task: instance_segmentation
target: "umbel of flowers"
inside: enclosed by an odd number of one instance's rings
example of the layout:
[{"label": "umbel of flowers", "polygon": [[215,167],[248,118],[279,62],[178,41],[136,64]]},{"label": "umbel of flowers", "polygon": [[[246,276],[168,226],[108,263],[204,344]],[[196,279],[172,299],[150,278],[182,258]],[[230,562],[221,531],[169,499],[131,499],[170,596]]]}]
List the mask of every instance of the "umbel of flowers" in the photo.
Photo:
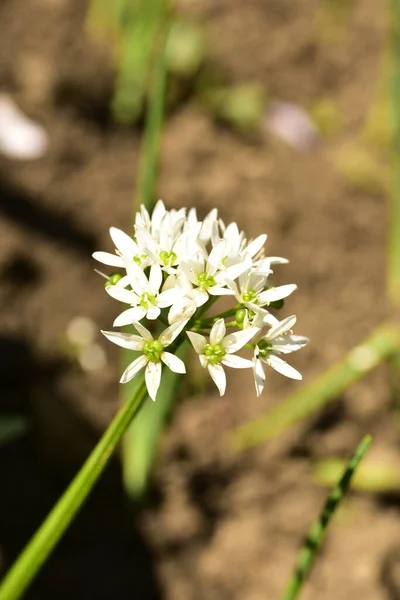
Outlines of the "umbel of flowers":
[{"label": "umbel of flowers", "polygon": [[[117,327],[133,325],[135,334],[112,331],[101,332],[111,341],[120,346],[140,353],[122,374],[121,383],[126,383],[144,368],[148,394],[155,401],[164,365],[176,373],[186,373],[185,364],[175,353],[180,344],[188,338],[199,358],[201,364],[209,373],[222,396],[227,386],[224,367],[252,369],[257,396],[263,391],[267,366],[290,378],[301,379],[301,374],[280,357],[298,350],[307,344],[308,339],[291,332],[297,317],[290,316],[280,321],[269,311],[279,306],[296,288],[295,283],[274,287],[270,279],[273,266],[288,263],[286,259],[279,257],[266,257],[263,249],[268,235],[263,234],[250,241],[234,222],[226,226],[214,209],[200,222],[194,209],[166,210],[163,201],[158,201],[151,216],[143,205],[136,215],[132,236],[112,226],[110,233],[116,253],[94,252],[94,258],[103,264],[120,269],[106,277],[105,290],[111,297],[127,306],[116,318],[113,325]],[[211,316],[203,316],[220,296],[229,297],[233,306],[222,313]],[[248,356],[239,356],[238,351],[244,351]]]}]

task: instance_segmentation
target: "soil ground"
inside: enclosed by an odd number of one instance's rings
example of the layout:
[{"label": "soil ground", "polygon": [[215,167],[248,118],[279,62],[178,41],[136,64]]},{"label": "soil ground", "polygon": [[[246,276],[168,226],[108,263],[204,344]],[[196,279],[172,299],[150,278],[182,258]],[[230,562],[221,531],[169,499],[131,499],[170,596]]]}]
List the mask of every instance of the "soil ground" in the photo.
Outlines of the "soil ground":
[{"label": "soil ground", "polygon": [[[104,294],[91,257],[94,249],[111,249],[107,229],[112,225],[126,229],[130,219],[141,132],[114,126],[108,113],[114,73],[107,48],[93,42],[84,31],[85,3],[78,0],[3,0],[0,4],[0,91],[12,94],[22,109],[45,127],[51,140],[48,154],[36,162],[15,162],[0,157],[0,244],[1,412],[28,414],[33,425],[28,435],[0,448],[0,569],[7,567],[50,508],[118,408],[118,353],[97,336],[107,355],[108,367],[92,374],[83,372],[64,354],[63,335],[73,317],[88,316],[101,328],[110,328],[116,305]],[[170,113],[165,130],[159,194],[169,207],[196,206],[201,215],[216,205],[225,221],[236,220],[250,237],[268,232],[268,254],[288,256],[291,264],[281,270],[285,282],[297,282],[299,289],[283,311],[298,314],[297,331],[312,338],[309,347],[291,360],[309,383],[386,318],[385,279],[386,198],[382,190],[354,188],[336,166],[339,152],[359,142],[370,107],[381,89],[387,14],[377,0],[359,0],[336,36],[324,34],[329,8],[316,0],[185,0],[180,9],[205,21],[209,35],[208,59],[231,83],[262,82],[270,99],[291,101],[309,107],[328,96],[343,114],[343,128],[307,151],[296,151],[264,130],[256,140],[250,140],[217,123],[195,99],[189,98]],[[275,441],[243,454],[232,455],[223,443],[229,429],[279,403],[300,385],[271,373],[264,396],[256,400],[250,376],[230,372],[227,395],[220,399],[212,386],[179,405],[162,441],[150,499],[133,517],[123,497],[117,460],[25,598],[32,599],[128,598],[180,600],[256,600],[278,598],[290,573],[300,544],[327,494],[311,478],[314,460],[328,456],[347,457],[365,432],[374,434],[373,457],[396,462],[399,456],[398,436],[385,369],[381,367],[346,392],[321,414],[308,420]],[[359,598],[377,600],[400,598],[400,498],[353,492],[335,520],[303,596],[304,600]]]}]

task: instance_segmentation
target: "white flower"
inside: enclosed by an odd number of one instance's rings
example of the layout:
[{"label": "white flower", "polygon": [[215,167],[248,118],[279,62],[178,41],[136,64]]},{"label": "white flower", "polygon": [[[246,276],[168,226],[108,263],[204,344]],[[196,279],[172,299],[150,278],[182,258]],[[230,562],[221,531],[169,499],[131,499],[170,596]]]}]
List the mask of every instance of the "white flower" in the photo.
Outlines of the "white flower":
[{"label": "white flower", "polygon": [[[255,257],[260,251],[267,240],[267,234],[262,234],[252,241],[248,243],[245,237],[244,232],[240,232],[238,227],[235,222],[230,223],[226,228],[222,221],[220,221],[220,226],[223,230],[222,239],[225,240],[227,249],[227,257],[233,257],[242,256],[245,254],[249,254],[251,258]],[[218,233],[218,229],[214,226],[213,235],[213,245],[215,245],[219,242]]]},{"label": "white flower", "polygon": [[258,306],[262,307],[271,303],[286,298],[298,288],[295,284],[291,284],[265,289],[268,275],[263,272],[255,271],[249,269],[240,275],[237,283],[227,279],[227,284],[234,293],[238,302],[250,308],[254,309]]},{"label": "white flower", "polygon": [[93,257],[100,262],[109,266],[124,267],[126,262],[134,261],[143,268],[149,266],[150,261],[148,256],[132,238],[122,231],[114,227],[110,227],[110,235],[116,247],[116,254],[99,251],[93,253]]},{"label": "white flower", "polygon": [[247,269],[251,260],[248,256],[240,260],[240,262],[226,268],[224,261],[226,254],[226,245],[224,241],[220,241],[211,251],[207,258],[199,251],[197,255],[181,264],[182,271],[190,282],[198,290],[197,295],[202,298],[201,303],[197,302],[198,307],[207,300],[209,295],[219,296],[222,295],[232,295],[235,293],[229,288],[225,287],[227,278],[234,280],[242,272]]},{"label": "white flower", "polygon": [[298,350],[305,346],[308,342],[308,338],[287,333],[292,329],[296,321],[296,316],[290,316],[280,322],[272,317],[272,315],[268,315],[268,323],[274,323],[266,335],[261,333],[256,336],[253,363],[256,392],[258,397],[262,393],[265,382],[265,374],[262,362],[266,364],[278,372],[290,378],[301,380],[302,376],[299,372],[279,357],[278,354],[287,354]]},{"label": "white flower", "polygon": [[159,293],[163,278],[161,267],[157,264],[153,264],[150,269],[149,280],[146,275],[136,263],[132,262],[126,264],[128,282],[132,289],[128,290],[119,285],[111,286],[107,286],[106,291],[111,297],[132,306],[117,317],[112,325],[117,326],[123,326],[141,320],[145,317],[150,320],[157,319],[161,313],[161,309],[172,305],[180,296],[180,290],[176,287]]},{"label": "white flower", "polygon": [[212,235],[213,230],[216,225],[218,221],[218,216],[217,209],[211,210],[206,216],[203,221],[199,221],[197,218],[196,208],[191,208],[188,212],[186,222],[184,228],[186,230],[192,228],[199,223],[201,224],[200,230],[198,236],[199,242],[205,246],[210,242]]},{"label": "white flower", "polygon": [[259,330],[258,328],[251,328],[230,334],[225,337],[226,329],[224,321],[222,318],[215,322],[210,332],[210,340],[208,344],[206,338],[199,334],[194,332],[186,332],[195,350],[198,354],[202,366],[208,370],[219,391],[221,396],[225,393],[226,385],[226,376],[222,365],[237,368],[249,368],[253,366],[253,361],[232,355],[244,346]]},{"label": "white flower", "polygon": [[182,360],[173,354],[164,350],[167,347],[175,340],[187,323],[187,319],[169,327],[160,334],[159,338],[155,340],[149,331],[139,323],[135,322],[133,325],[140,335],[128,334],[116,332],[102,331],[103,335],[112,342],[124,348],[131,350],[141,351],[143,353],[130,364],[121,376],[120,383],[126,383],[132,379],[139,371],[145,367],[145,380],[147,389],[150,397],[155,400],[160,385],[162,370],[162,366],[161,361],[167,365],[172,371],[182,374],[186,372],[185,366]]}]

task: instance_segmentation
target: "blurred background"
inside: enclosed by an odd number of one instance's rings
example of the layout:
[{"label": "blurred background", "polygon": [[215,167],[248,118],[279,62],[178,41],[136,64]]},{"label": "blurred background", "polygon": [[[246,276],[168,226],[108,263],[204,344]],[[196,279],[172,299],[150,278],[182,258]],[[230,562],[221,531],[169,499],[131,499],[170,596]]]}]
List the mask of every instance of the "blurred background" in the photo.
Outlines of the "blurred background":
[{"label": "blurred background", "polygon": [[[297,333],[311,337],[311,344],[290,362],[303,373],[305,386],[337,361],[387,316],[386,283],[386,209],[389,185],[391,126],[387,116],[389,11],[384,3],[368,0],[180,0],[168,5],[162,0],[0,0],[0,486],[0,575],[10,565],[84,460],[118,408],[119,352],[100,336],[99,328],[110,329],[117,310],[94,270],[93,250],[112,250],[108,229],[113,225],[131,233],[133,198],[138,181],[139,153],[148,96],[148,73],[154,35],[167,18],[170,24],[167,43],[168,88],[157,192],[169,208],[196,207],[201,217],[216,206],[225,222],[236,221],[250,238],[268,232],[267,254],[287,257],[291,264],[279,268],[275,281],[299,284],[279,316],[298,314]],[[110,467],[83,510],[26,596],[30,599],[123,599],[212,600],[278,598],[291,571],[299,546],[327,493],[314,471],[319,460],[346,458],[364,433],[374,434],[373,458],[397,472],[389,489],[355,491],[339,512],[303,596],[307,600],[359,597],[368,600],[400,599],[400,523],[398,405],[384,367],[379,367],[319,411],[273,440],[245,452],[232,452],[225,442],[228,431],[282,403],[300,385],[271,372],[262,398],[256,398],[251,377],[230,371],[227,394],[221,399],[212,383],[193,364],[193,379],[180,391],[180,400],[159,442],[154,472],[146,496],[132,505],[124,493],[118,459]]]}]

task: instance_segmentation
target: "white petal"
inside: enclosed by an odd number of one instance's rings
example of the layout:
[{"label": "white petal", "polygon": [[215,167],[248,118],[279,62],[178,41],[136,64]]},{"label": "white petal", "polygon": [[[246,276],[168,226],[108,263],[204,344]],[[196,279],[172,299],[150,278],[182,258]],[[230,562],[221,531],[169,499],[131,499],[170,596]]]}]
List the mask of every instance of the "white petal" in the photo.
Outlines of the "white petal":
[{"label": "white petal", "polygon": [[[234,295],[238,296],[239,294],[239,290],[237,284],[232,280],[228,278],[225,278],[225,284],[231,289],[234,294]],[[239,281],[240,283],[240,280]]]},{"label": "white petal", "polygon": [[271,272],[270,267],[272,266],[270,265],[288,264],[289,262],[290,261],[285,258],[281,257],[266,257],[258,262],[257,267],[256,265],[256,270],[265,273]]},{"label": "white petal", "polygon": [[224,233],[224,237],[235,249],[239,247],[240,245],[241,238],[240,236],[240,232],[236,223],[232,221],[226,228]]},{"label": "white petal", "polygon": [[150,320],[154,320],[158,318],[161,312],[160,308],[156,306],[152,306],[147,309],[147,311],[146,318]]},{"label": "white petal", "polygon": [[125,260],[125,267],[127,271],[132,289],[133,289],[138,296],[146,292],[148,288],[148,280],[146,276],[142,270],[137,263],[133,261],[129,261]]},{"label": "white petal", "polygon": [[187,331],[186,333],[190,340],[195,350],[198,354],[202,354],[205,346],[206,344],[206,338],[199,334],[194,332]]},{"label": "white petal", "polygon": [[153,238],[148,231],[141,227],[136,226],[136,233],[139,244],[154,260],[158,261],[157,252],[157,243]]},{"label": "white petal", "polygon": [[207,367],[208,370],[219,391],[220,395],[221,396],[225,394],[226,386],[226,376],[222,366],[220,365],[216,365],[208,364]]},{"label": "white petal", "polygon": [[295,324],[297,319],[295,315],[293,315],[286,318],[278,324],[271,329],[265,337],[271,341],[285,333],[291,329],[292,329]]},{"label": "white petal", "polygon": [[159,294],[156,301],[158,307],[163,308],[168,307],[175,303],[181,296],[181,292],[176,288],[168,289],[164,291]]},{"label": "white petal", "polygon": [[181,265],[181,269],[186,277],[192,284],[197,285],[198,277],[200,273],[204,272],[205,266],[203,260],[193,259],[187,262],[183,262]]},{"label": "white petal", "polygon": [[145,317],[146,313],[146,309],[140,306],[136,306],[138,307],[131,308],[121,313],[115,320],[113,324],[114,327],[119,327],[131,324],[135,321],[139,321]]},{"label": "white petal", "polygon": [[183,298],[173,305],[170,310],[168,314],[168,321],[171,325],[177,322],[184,320],[188,320],[192,317],[196,310],[195,304],[189,299]]},{"label": "white petal", "polygon": [[161,352],[161,360],[169,367],[171,371],[182,374],[186,372],[185,364],[180,358],[171,353],[167,352]]},{"label": "white petal", "polygon": [[287,377],[298,380],[302,380],[302,375],[295,369],[287,363],[277,356],[271,355],[264,360],[267,364],[278,372]]},{"label": "white petal", "polygon": [[260,396],[264,388],[265,382],[265,374],[264,369],[262,363],[258,358],[254,358],[253,368],[253,372],[255,383],[256,392],[257,396]]},{"label": "white petal", "polygon": [[159,231],[161,226],[162,221],[165,216],[167,212],[164,204],[162,200],[158,200],[154,208],[152,213],[151,220],[152,231],[155,232],[155,231]]},{"label": "white petal", "polygon": [[234,280],[251,267],[252,263],[251,257],[247,254],[245,257],[235,264],[228,267],[225,272],[226,277],[232,280]]},{"label": "white petal", "polygon": [[209,275],[214,275],[216,271],[222,268],[222,261],[226,254],[226,245],[225,241],[221,241],[213,248],[208,258],[207,264],[207,268],[206,270]]},{"label": "white petal", "polygon": [[262,305],[267,303],[274,302],[287,297],[297,289],[297,285],[293,284],[290,284],[271,288],[261,293],[258,298],[260,304]]},{"label": "white petal", "polygon": [[116,287],[121,288],[126,288],[129,284],[130,286],[129,277],[126,275],[122,277],[121,278],[115,285]]},{"label": "white petal", "polygon": [[104,336],[112,342],[121,347],[131,350],[141,350],[143,346],[143,340],[141,337],[131,334],[127,334],[119,332],[107,331],[100,331]]},{"label": "white petal", "polygon": [[143,354],[136,359],[129,365],[121,376],[120,383],[126,383],[132,379],[142,368],[146,365],[147,359]]},{"label": "white petal", "polygon": [[202,306],[207,302],[208,298],[208,293],[204,290],[200,288],[196,288],[198,289],[193,290],[193,297],[196,307],[198,307]]},{"label": "white petal", "polygon": [[201,230],[199,236],[200,240],[205,244],[206,244],[210,241],[212,233],[212,229],[213,225],[217,220],[217,209],[212,209],[205,218],[202,223]]},{"label": "white petal", "polygon": [[148,361],[145,372],[145,377],[146,385],[150,398],[154,401],[156,397],[160,384],[162,371],[162,366],[160,362],[156,362]]},{"label": "white petal", "polygon": [[252,257],[254,257],[261,249],[265,243],[267,239],[267,235],[266,234],[262,234],[247,245],[246,252]]},{"label": "white petal", "polygon": [[274,352],[286,354],[294,352],[302,348],[309,342],[308,338],[304,336],[290,335],[286,335],[281,337],[274,340],[273,344],[273,348]]},{"label": "white petal", "polygon": [[123,259],[119,256],[106,252],[101,251],[97,251],[92,254],[93,258],[98,261],[109,266],[124,267]]},{"label": "white petal", "polygon": [[161,268],[159,264],[155,264],[150,267],[149,286],[149,290],[152,295],[157,295],[161,286],[163,277]]},{"label": "white petal", "polygon": [[144,327],[143,325],[138,322],[134,321],[133,324],[135,328],[140,334],[144,340],[149,341],[153,341],[154,339],[152,335],[149,330]]},{"label": "white petal", "polygon": [[110,235],[116,247],[123,257],[132,258],[137,254],[138,249],[136,244],[132,238],[118,228],[112,227],[110,229]]},{"label": "white petal", "polygon": [[225,335],[226,331],[225,323],[223,318],[221,318],[216,321],[212,327],[211,331],[210,332],[210,343],[214,345],[215,344],[220,344],[222,341]]},{"label": "white petal", "polygon": [[252,368],[254,363],[250,360],[234,355],[230,354],[226,354],[222,360],[222,364],[223,364],[230,367],[239,369],[240,368]]},{"label": "white petal", "polygon": [[159,341],[166,347],[172,343],[177,337],[181,332],[186,325],[189,319],[185,319],[174,323],[163,331],[159,337]]},{"label": "white petal", "polygon": [[235,295],[235,293],[232,289],[215,286],[212,286],[207,290],[210,295],[214,295],[219,296],[225,295],[230,296]]},{"label": "white petal", "polygon": [[255,327],[249,327],[249,328],[230,334],[223,339],[222,344],[228,353],[233,353],[237,351],[241,348],[255,336],[259,332],[259,328]]},{"label": "white petal", "polygon": [[124,303],[133,305],[137,304],[138,299],[136,295],[133,291],[120,287],[113,285],[108,285],[105,289],[108,294],[113,298]]}]

